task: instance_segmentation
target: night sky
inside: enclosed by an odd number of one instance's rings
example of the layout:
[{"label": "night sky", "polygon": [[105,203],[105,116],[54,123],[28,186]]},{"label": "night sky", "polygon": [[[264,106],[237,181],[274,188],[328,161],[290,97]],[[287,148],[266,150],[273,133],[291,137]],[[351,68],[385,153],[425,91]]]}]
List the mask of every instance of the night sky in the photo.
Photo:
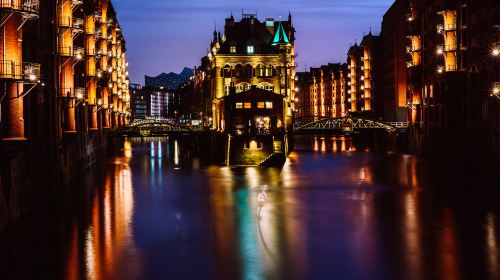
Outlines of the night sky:
[{"label": "night sky", "polygon": [[201,57],[206,55],[215,25],[222,32],[225,19],[232,11],[237,21],[241,18],[242,10],[246,13],[257,13],[260,20],[270,17],[277,19],[281,16],[285,20],[291,10],[296,31],[296,50],[299,54],[297,71],[303,71],[305,67],[317,66],[331,62],[345,62],[347,49],[356,39],[360,41],[364,33],[368,33],[371,27],[374,34],[379,34],[382,17],[394,0],[231,0],[112,0],[117,11],[127,44],[127,53],[130,64],[131,82],[144,84],[144,75],[156,75],[162,72],[180,72],[184,66],[191,67],[199,65]]}]

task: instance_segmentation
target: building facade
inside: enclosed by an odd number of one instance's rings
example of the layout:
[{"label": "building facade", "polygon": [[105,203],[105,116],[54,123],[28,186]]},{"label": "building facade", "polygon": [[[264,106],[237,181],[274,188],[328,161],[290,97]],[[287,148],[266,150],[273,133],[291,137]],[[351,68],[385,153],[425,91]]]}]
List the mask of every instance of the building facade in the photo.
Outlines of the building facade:
[{"label": "building facade", "polygon": [[346,96],[347,90],[346,86],[347,64],[327,64],[318,68],[310,68],[310,72],[301,72],[296,74],[296,97],[295,101],[296,111],[295,117],[298,118],[315,116],[318,117],[343,117],[347,115],[346,104]]},{"label": "building facade", "polygon": [[0,228],[34,206],[62,182],[66,182],[106,153],[108,130],[128,123],[130,116],[130,101],[125,44],[113,5],[107,0],[86,0],[82,1],[52,0],[48,1],[26,0],[0,0],[1,24],[0,43],[0,107],[1,111],[0,126],[0,150],[2,157],[0,164]]},{"label": "building facade", "polygon": [[[211,50],[208,54],[211,92],[211,100],[212,128],[219,131],[234,130],[226,127],[227,119],[231,118],[232,106],[237,110],[254,110],[258,112],[260,108],[258,103],[246,102],[241,109],[235,104],[226,104],[231,100],[230,95],[243,93],[252,90],[262,90],[282,97],[282,103],[273,105],[280,107],[277,111],[282,115],[276,115],[275,127],[285,129],[291,129],[293,112],[295,64],[294,33],[291,16],[285,21],[276,21],[272,18],[262,22],[253,14],[245,14],[239,23],[232,16],[226,20],[224,35],[214,32],[214,38],[211,46]],[[259,124],[256,115],[247,120],[239,119],[230,121],[233,125],[244,126],[248,125],[254,126]]]},{"label": "building facade", "polygon": [[356,44],[350,47],[347,55],[348,75],[347,79],[348,93],[348,111],[350,115],[366,117],[377,119],[381,118],[382,112],[381,103],[382,97],[380,85],[381,76],[379,66],[380,57],[379,36],[374,36],[371,32],[364,36],[360,45]]},{"label": "building facade", "polygon": [[430,1],[422,0],[410,0],[407,12],[408,39],[407,48],[409,52],[408,61],[408,96],[415,143],[415,148],[430,152],[453,153],[460,151],[466,154],[484,155],[500,154],[500,114],[498,98],[500,74],[499,46],[500,36],[500,6],[496,0],[463,1],[453,0]]}]

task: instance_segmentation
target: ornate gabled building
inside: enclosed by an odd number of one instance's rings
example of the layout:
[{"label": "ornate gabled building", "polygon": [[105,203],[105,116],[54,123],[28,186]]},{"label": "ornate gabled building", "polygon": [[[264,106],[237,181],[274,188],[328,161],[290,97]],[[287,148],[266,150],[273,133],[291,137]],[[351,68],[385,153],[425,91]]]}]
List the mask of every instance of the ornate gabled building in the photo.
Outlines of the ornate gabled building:
[{"label": "ornate gabled building", "polygon": [[[208,57],[208,75],[210,79],[212,108],[212,128],[219,131],[232,131],[237,130],[239,134],[248,131],[254,131],[259,124],[258,119],[270,120],[263,125],[268,129],[272,128],[286,130],[291,128],[294,108],[293,99],[294,101],[295,51],[294,44],[295,38],[291,15],[284,21],[279,21],[269,18],[262,22],[253,14],[244,14],[242,19],[238,23],[233,16],[226,18],[224,36],[214,31],[214,37]],[[233,103],[233,97],[251,91],[258,91],[263,100],[246,101],[240,98],[235,98],[242,102]],[[276,100],[274,104],[268,103],[272,100]],[[226,127],[230,122],[233,127]],[[245,114],[238,113],[245,110]],[[238,114],[237,118],[233,113]]]}]

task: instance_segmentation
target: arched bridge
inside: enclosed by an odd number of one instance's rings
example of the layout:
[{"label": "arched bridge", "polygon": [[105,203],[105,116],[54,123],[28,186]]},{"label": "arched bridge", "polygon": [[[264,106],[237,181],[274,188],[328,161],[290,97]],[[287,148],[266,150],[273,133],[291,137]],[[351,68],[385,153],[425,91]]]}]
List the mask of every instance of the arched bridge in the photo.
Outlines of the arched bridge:
[{"label": "arched bridge", "polygon": [[128,125],[116,129],[112,131],[115,136],[151,136],[172,134],[179,133],[189,133],[197,129],[196,128],[181,126],[169,120],[145,119],[147,120],[136,120]]},{"label": "arched bridge", "polygon": [[407,123],[386,123],[374,120],[354,117],[340,117],[336,118],[322,117],[303,117],[295,120],[293,130],[295,134],[304,134],[321,132],[342,133],[353,133],[372,130],[372,131],[381,130],[390,133],[399,133],[405,131],[407,127]]}]

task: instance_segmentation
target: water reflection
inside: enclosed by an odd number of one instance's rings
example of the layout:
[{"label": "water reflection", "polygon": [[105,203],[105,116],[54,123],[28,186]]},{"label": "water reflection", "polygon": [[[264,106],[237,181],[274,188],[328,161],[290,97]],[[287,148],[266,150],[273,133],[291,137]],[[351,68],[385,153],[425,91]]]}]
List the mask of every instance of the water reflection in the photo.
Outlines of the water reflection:
[{"label": "water reflection", "polygon": [[424,161],[412,156],[383,153],[365,152],[372,149],[345,137],[313,137],[297,139],[296,148],[282,168],[236,168],[209,165],[195,156],[194,145],[182,137],[134,138],[124,140],[115,159],[93,172],[67,189],[71,190],[11,229],[0,238],[0,258],[2,279],[167,279],[468,279],[499,279],[499,189],[486,187],[499,184],[498,173],[476,168]]}]

